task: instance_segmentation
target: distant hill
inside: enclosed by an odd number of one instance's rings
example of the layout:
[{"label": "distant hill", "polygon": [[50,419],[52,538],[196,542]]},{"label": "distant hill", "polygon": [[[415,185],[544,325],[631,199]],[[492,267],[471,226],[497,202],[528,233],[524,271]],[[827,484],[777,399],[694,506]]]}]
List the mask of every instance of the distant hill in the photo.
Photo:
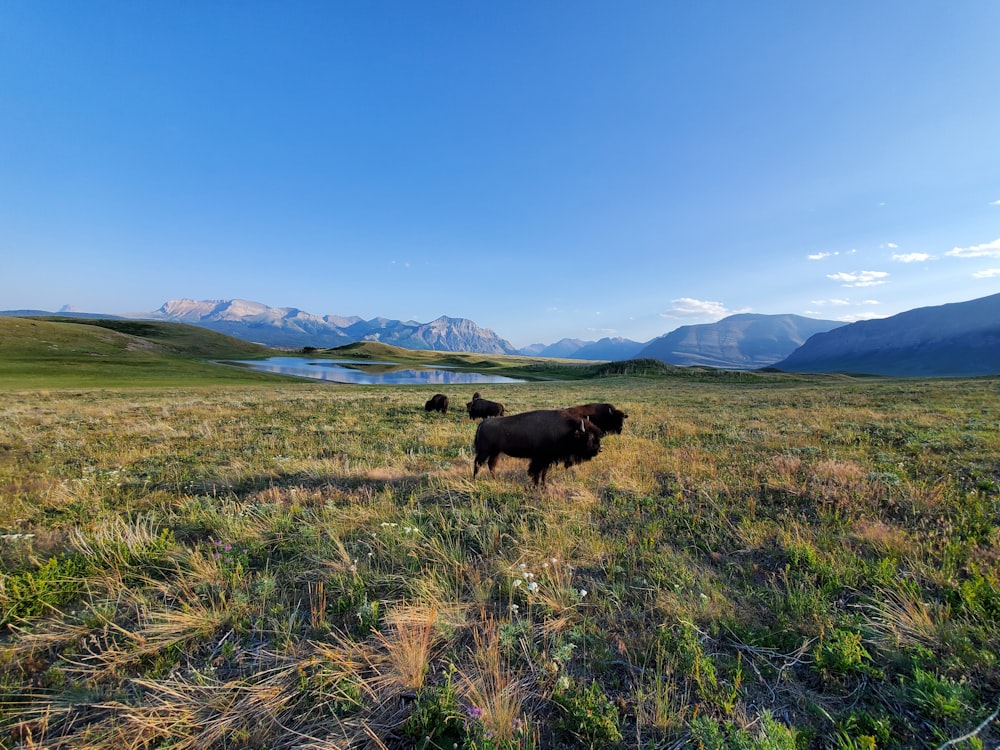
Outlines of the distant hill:
[{"label": "distant hill", "polygon": [[56,312],[30,309],[0,311],[0,316],[19,317],[58,316],[66,318],[101,319],[123,319],[122,316],[96,313],[77,312],[65,307]]},{"label": "distant hill", "polygon": [[295,308],[273,308],[261,303],[244,300],[225,300],[203,301],[180,299],[169,301],[152,313],[134,317],[183,322],[204,327],[235,337],[269,346],[299,348],[304,347],[331,348],[358,341],[377,341],[404,348],[440,351],[465,351],[495,354],[514,354],[518,351],[506,340],[466,319],[443,316],[428,323],[393,320],[379,317],[366,321],[356,316],[348,317],[329,315],[321,317]]},{"label": "distant hill", "polygon": [[812,337],[801,347],[773,366],[779,369],[792,372],[848,372],[895,376],[966,376],[1000,374],[1000,294],[969,301],[915,309],[882,319],[856,322]]},{"label": "distant hill", "polygon": [[795,315],[736,314],[725,318],[715,323],[683,326],[652,341],[634,356],[641,358],[654,358],[670,364],[686,366],[706,366],[729,369],[756,369],[772,365],[788,356],[812,335],[846,325],[842,322],[816,319]]},{"label": "distant hill", "polygon": [[568,358],[573,357],[574,353],[589,342],[577,339],[564,338],[552,344],[536,343],[522,349],[518,352],[525,355],[555,358]]},{"label": "distant hill", "polygon": [[577,359],[592,360],[610,360],[615,361],[633,359],[647,344],[619,337],[607,337],[594,342],[588,343],[573,353],[572,357]]},{"label": "distant hill", "polygon": [[588,360],[612,361],[632,359],[646,344],[619,337],[613,338],[603,338],[598,341],[587,341],[576,339],[565,338],[551,345],[536,344],[520,349],[519,353],[527,355],[551,358],[570,358]]}]

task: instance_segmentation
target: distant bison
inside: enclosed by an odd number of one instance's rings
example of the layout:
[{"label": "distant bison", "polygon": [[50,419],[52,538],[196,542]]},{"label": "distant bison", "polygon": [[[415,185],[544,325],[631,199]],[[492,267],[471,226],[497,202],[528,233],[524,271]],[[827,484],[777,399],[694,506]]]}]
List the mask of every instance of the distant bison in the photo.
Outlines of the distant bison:
[{"label": "distant bison", "polygon": [[528,471],[536,486],[545,484],[547,471],[552,464],[562,462],[567,467],[589,460],[600,452],[603,431],[590,421],[567,410],[536,410],[505,417],[483,420],[477,429],[474,441],[475,458],[473,478],[477,475],[479,469],[485,462],[493,476],[500,453],[513,457],[530,459]]},{"label": "distant bison", "polygon": [[629,415],[608,403],[591,403],[587,404],[569,407],[569,411],[582,417],[588,419],[605,433],[611,432],[617,434],[621,434],[624,421]]},{"label": "distant bison", "polygon": [[449,400],[447,396],[439,393],[431,397],[425,404],[425,411],[438,411],[444,414],[447,414],[449,404]]},{"label": "distant bison", "polygon": [[466,404],[468,415],[470,419],[484,419],[490,417],[498,417],[504,415],[504,407],[502,403],[483,399],[477,391],[473,396],[471,401]]}]

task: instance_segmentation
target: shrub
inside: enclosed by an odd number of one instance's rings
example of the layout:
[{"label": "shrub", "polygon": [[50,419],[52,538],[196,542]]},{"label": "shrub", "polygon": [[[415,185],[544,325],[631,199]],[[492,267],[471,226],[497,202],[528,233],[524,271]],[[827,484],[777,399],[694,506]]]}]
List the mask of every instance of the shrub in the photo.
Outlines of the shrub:
[{"label": "shrub", "polygon": [[619,725],[619,718],[616,708],[596,681],[592,681],[586,688],[581,688],[571,683],[566,689],[557,691],[553,699],[565,712],[558,725],[562,730],[584,742],[593,748],[606,748],[620,744],[623,738]]}]

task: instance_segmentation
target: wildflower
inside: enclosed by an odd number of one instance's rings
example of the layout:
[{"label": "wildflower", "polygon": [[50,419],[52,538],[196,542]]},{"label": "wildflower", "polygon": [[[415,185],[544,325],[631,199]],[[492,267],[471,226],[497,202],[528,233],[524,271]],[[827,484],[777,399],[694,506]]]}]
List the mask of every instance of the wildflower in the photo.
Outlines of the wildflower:
[{"label": "wildflower", "polygon": [[588,592],[586,589],[582,588],[579,591],[579,595],[581,599],[585,598],[587,596]]},{"label": "wildflower", "polygon": [[516,615],[517,614],[519,610],[519,606],[513,603],[509,605],[509,610],[512,614]]},{"label": "wildflower", "polygon": [[537,591],[538,587],[538,583],[533,581],[528,584],[527,589],[529,592],[533,592]]},{"label": "wildflower", "polygon": [[474,706],[465,706],[464,709],[467,717],[471,719],[479,719],[482,714],[482,709],[478,707]]},{"label": "wildflower", "polygon": [[512,583],[513,587],[517,588],[518,587],[522,584],[522,580],[520,579],[514,579]]}]

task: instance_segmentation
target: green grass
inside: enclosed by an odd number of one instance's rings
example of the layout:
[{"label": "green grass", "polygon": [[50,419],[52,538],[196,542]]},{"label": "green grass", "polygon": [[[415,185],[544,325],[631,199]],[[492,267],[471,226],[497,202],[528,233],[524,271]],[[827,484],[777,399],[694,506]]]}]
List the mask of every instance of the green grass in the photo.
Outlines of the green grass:
[{"label": "green grass", "polygon": [[[492,748],[667,747],[931,748],[973,732],[959,747],[994,747],[1000,736],[993,714],[1000,700],[1000,473],[1000,383],[996,378],[915,380],[635,369],[626,375],[595,371],[586,379],[481,387],[485,396],[503,401],[510,412],[600,400],[629,412],[623,435],[606,437],[601,455],[571,470],[555,467],[544,493],[532,489],[523,461],[501,458],[497,480],[471,477],[473,424],[459,408],[446,416],[422,410],[434,387],[354,387],[273,379],[232,381],[194,355],[156,352],[220,374],[192,387],[169,371],[137,389],[119,379],[129,366],[119,338],[89,339],[100,328],[75,324],[73,337],[45,329],[45,345],[108,352],[110,387],[64,380],[31,386],[30,374],[0,374],[0,606],[0,746],[32,748],[433,747]],[[40,351],[7,335],[0,344],[29,363]],[[457,405],[470,399],[474,386],[443,388]]]}]

